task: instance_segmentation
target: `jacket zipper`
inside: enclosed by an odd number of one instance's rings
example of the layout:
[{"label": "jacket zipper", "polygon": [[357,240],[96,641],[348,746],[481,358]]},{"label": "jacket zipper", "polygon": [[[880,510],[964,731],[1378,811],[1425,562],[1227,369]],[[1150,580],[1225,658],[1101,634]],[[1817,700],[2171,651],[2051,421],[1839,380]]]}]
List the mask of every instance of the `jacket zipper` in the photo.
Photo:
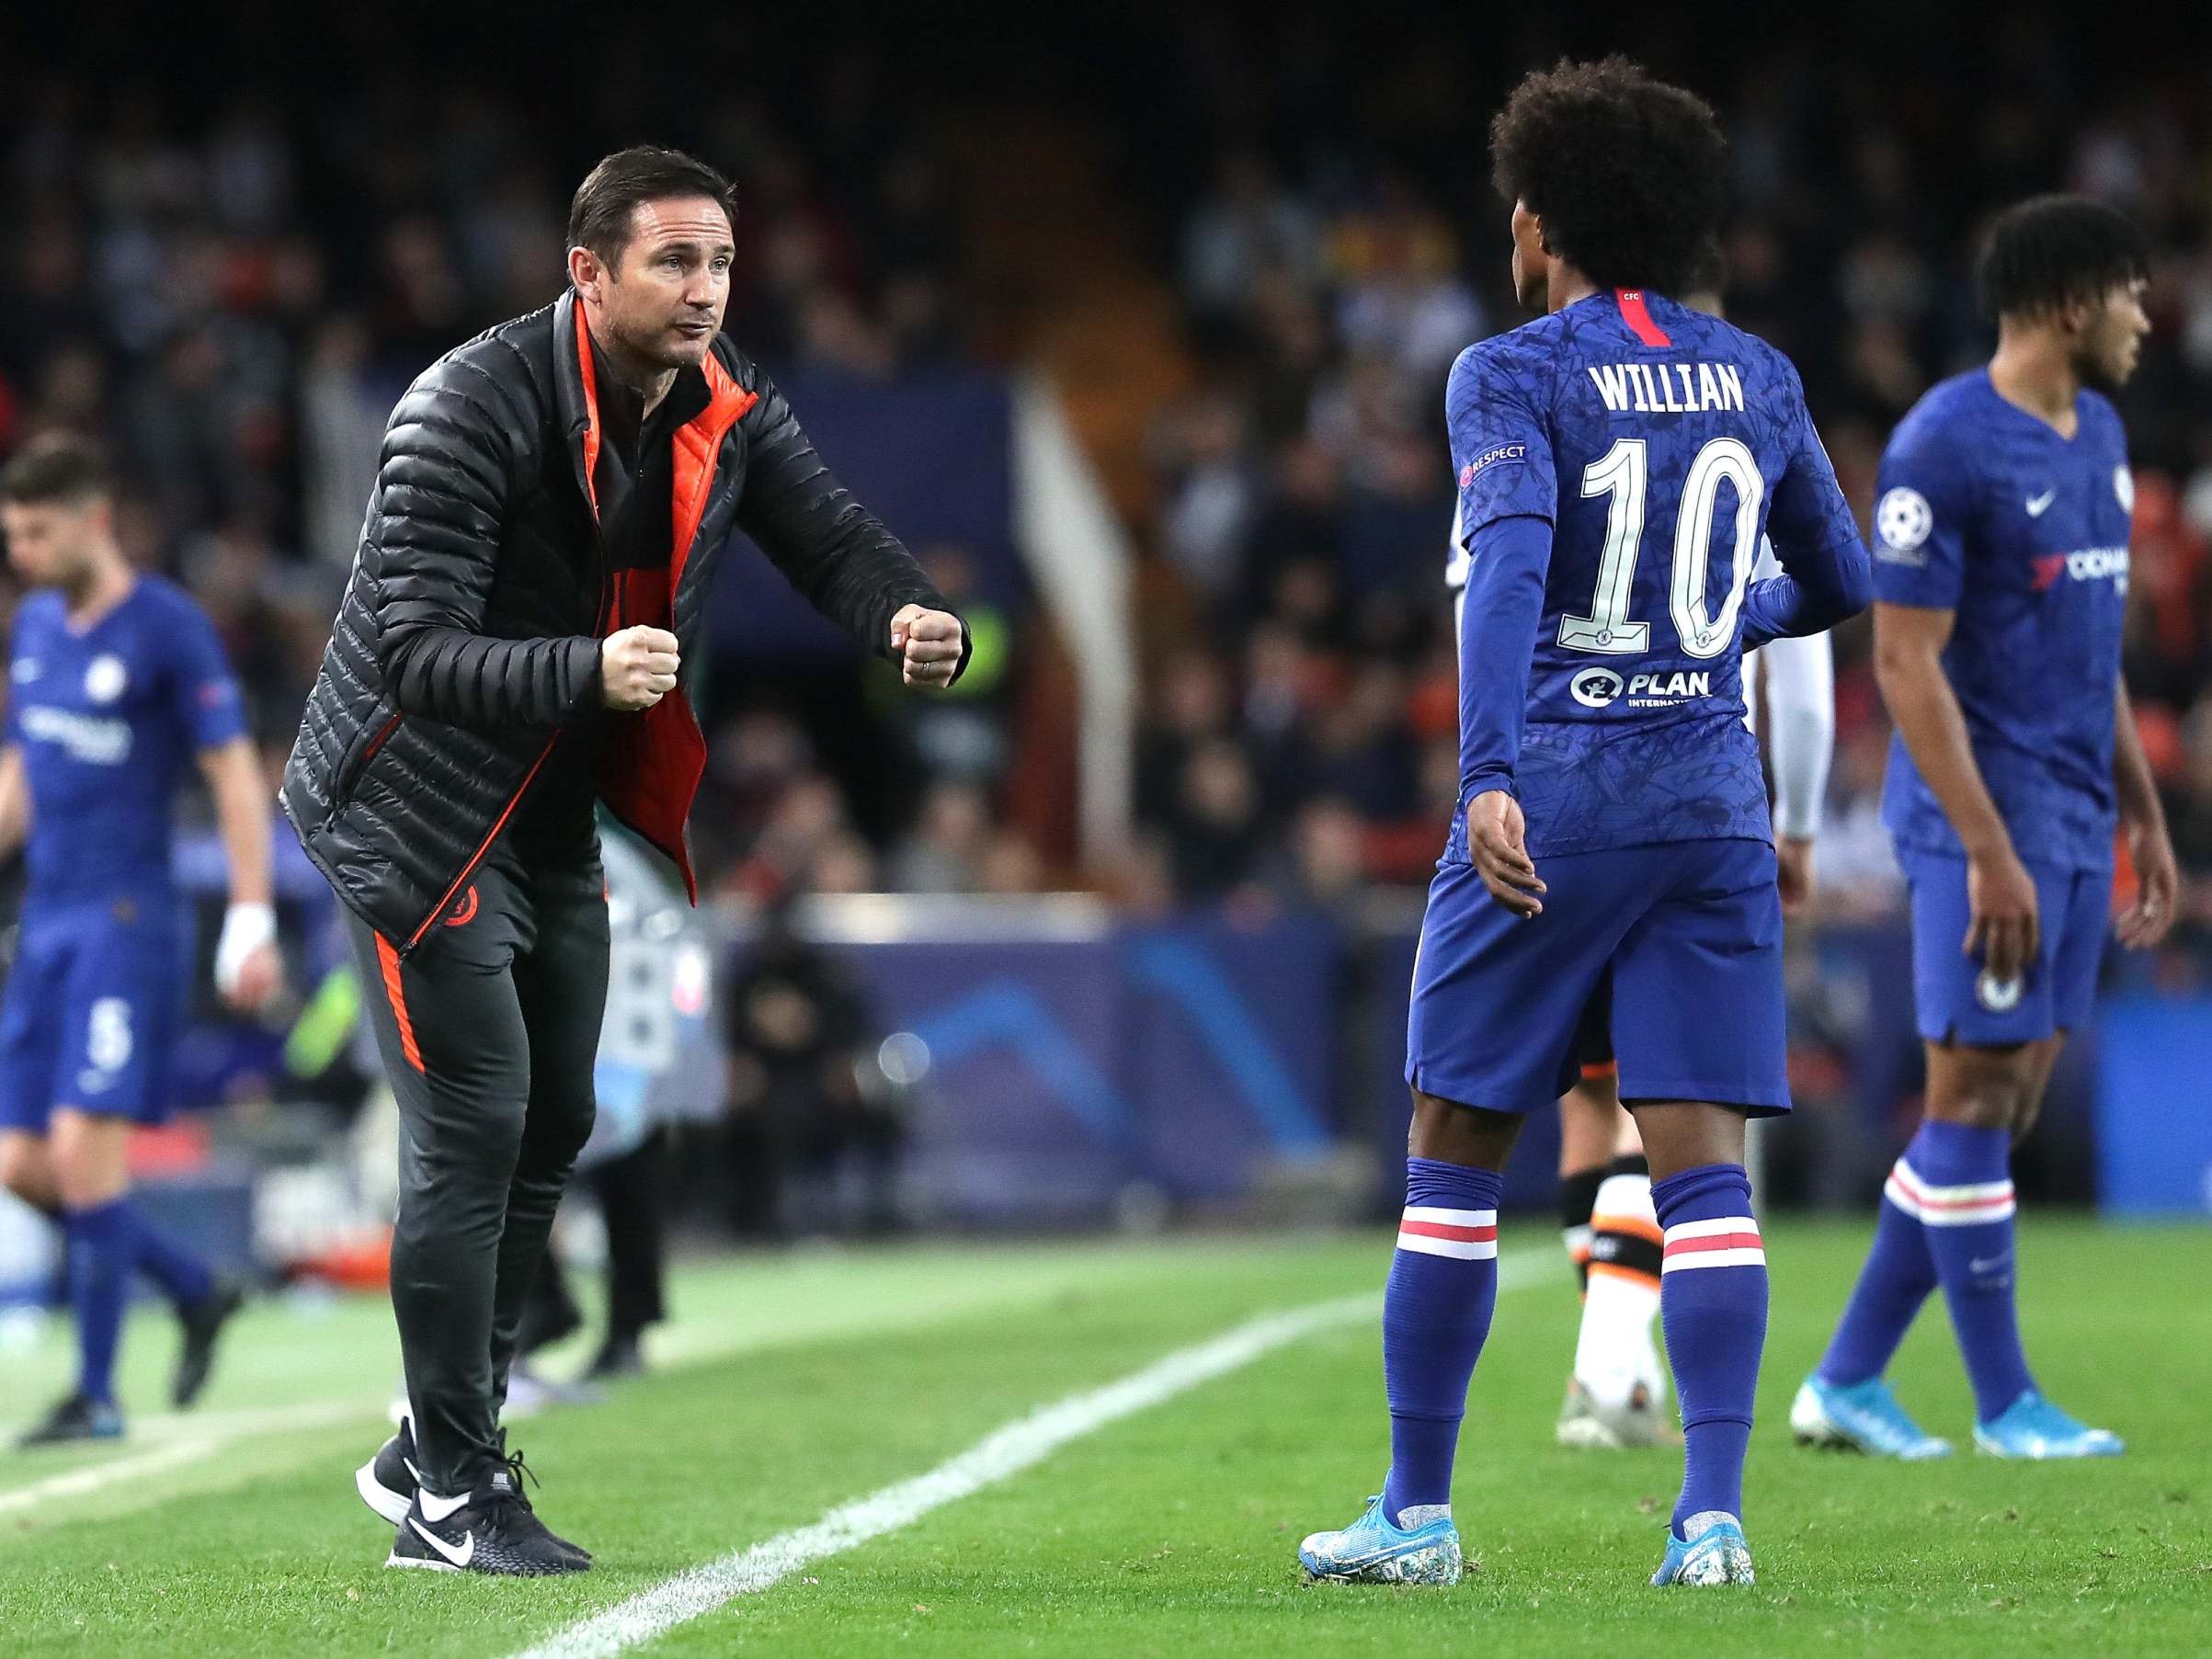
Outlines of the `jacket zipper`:
[{"label": "jacket zipper", "polygon": [[[522,779],[473,855],[408,939],[405,949],[411,950],[436,923],[481,863],[537,774],[564,733],[565,726],[557,728],[535,757]],[[603,537],[599,536],[595,504],[593,509],[595,540],[599,545],[601,573],[600,618],[603,622],[607,600]]]},{"label": "jacket zipper", "polygon": [[531,764],[524,778],[479,846],[451,883],[407,940],[405,949],[412,949],[445,911],[485,856],[544,762],[559,741],[564,729],[557,729]]},{"label": "jacket zipper", "polygon": [[396,712],[372,735],[357,763],[352,783],[356,783],[369,764],[404,721],[404,713]]},{"label": "jacket zipper", "polygon": [[[411,950],[446,910],[486,855],[522,797],[564,733],[564,727],[557,728],[542,747],[484,839],[441,897],[409,937],[404,949]],[[603,639],[611,597],[611,574],[608,565],[604,532],[591,477],[591,462],[596,459],[597,443],[588,443],[584,477],[586,500],[592,521],[600,578],[599,606],[594,626],[594,635]],[[582,323],[579,318],[579,347],[588,351],[581,335]]]}]

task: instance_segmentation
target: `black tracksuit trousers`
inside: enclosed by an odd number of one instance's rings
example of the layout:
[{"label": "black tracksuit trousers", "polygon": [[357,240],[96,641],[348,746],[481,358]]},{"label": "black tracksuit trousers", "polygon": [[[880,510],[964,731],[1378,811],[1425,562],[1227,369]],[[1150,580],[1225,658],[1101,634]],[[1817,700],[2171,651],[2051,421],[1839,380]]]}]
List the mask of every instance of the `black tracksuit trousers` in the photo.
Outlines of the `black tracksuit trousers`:
[{"label": "black tracksuit trousers", "polygon": [[594,839],[587,866],[573,854],[553,861],[498,844],[406,960],[358,917],[348,917],[353,947],[401,1118],[399,1207],[392,1258],[392,1290],[423,1483],[439,1496],[461,1495],[483,1482],[505,1456],[499,1421],[524,1301],[544,1256],[557,1203],[594,1119],[593,1073],[608,985],[610,926]]}]

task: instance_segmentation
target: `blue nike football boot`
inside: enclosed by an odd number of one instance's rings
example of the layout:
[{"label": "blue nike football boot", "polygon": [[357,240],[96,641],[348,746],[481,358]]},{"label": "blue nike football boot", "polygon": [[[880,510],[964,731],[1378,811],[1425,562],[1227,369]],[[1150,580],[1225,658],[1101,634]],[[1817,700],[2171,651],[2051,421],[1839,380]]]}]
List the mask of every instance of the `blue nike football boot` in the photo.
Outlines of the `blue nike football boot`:
[{"label": "blue nike football boot", "polygon": [[1751,1557],[1739,1520],[1733,1515],[1708,1510],[1688,1517],[1683,1524],[1684,1538],[1675,1538],[1670,1528],[1666,1553],[1660,1567],[1650,1582],[1654,1586],[1748,1585],[1755,1583]]},{"label": "blue nike football boot", "polygon": [[2038,1460],[2119,1456],[2126,1450],[2123,1440],[2110,1431],[2083,1426],[2033,1389],[2024,1392],[1993,1420],[1975,1425],[1974,1444],[1980,1452],[2002,1458]]},{"label": "blue nike football boot", "polygon": [[1311,1581],[1453,1585],[1460,1580],[1463,1565],[1461,1540],[1445,1505],[1418,1506],[1401,1513],[1410,1525],[1395,1524],[1384,1512],[1382,1496],[1376,1495],[1358,1520],[1343,1529],[1310,1534],[1300,1546],[1299,1558]]}]

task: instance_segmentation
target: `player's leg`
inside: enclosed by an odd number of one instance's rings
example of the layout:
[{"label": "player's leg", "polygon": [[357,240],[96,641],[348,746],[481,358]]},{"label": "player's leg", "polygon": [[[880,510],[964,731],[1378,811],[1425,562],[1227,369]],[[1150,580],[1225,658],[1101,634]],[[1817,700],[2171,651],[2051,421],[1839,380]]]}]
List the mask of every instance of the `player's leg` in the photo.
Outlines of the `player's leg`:
[{"label": "player's leg", "polygon": [[69,1249],[71,1301],[79,1344],[79,1387],[29,1438],[61,1439],[120,1431],[113,1393],[113,1365],[133,1271],[143,1266],[188,1313],[205,1313],[197,1342],[189,1318],[178,1375],[187,1400],[207,1375],[216,1334],[236,1305],[236,1293],[149,1224],[129,1195],[127,1148],[131,1128],[162,1115],[167,1048],[178,988],[175,934],[157,905],[117,905],[53,919],[64,941],[37,962],[37,971],[55,986],[58,1035],[50,1078],[58,1097],[47,1141],[54,1191]]},{"label": "player's leg", "polygon": [[[1800,1387],[1792,1407],[1792,1425],[1797,1442],[1910,1460],[1948,1456],[1950,1444],[1919,1427],[1891,1391],[1883,1373],[1920,1310],[1939,1281],[1919,1193],[1927,1187],[1930,1167],[1945,1167],[1955,1154],[1949,1131],[1930,1131],[1924,1125],[1891,1169],[1886,1183],[1869,1253],[1824,1357]],[[1974,1009],[1976,970],[1959,952],[1967,924],[1966,869],[1962,860],[1909,856],[1905,860],[1910,896],[1917,1015],[1933,1068],[1939,1045],[1948,1043],[1964,1008]],[[2008,1105],[1990,1109],[2009,1119]]]},{"label": "player's leg", "polygon": [[2012,1293],[2015,1199],[2010,1176],[2010,1154],[2016,1124],[2026,1119],[2050,1039],[2010,1045],[1927,1044],[1926,1117],[1890,1182],[1920,1214],[1936,1278],[1943,1290],[1982,1422],[1991,1420],[2033,1386],[2019,1334]]},{"label": "player's leg", "polygon": [[1827,1356],[1800,1391],[1791,1416],[1799,1439],[1909,1458],[1943,1455],[1950,1447],[1916,1426],[1880,1375],[1928,1291],[1941,1285],[1976,1392],[1978,1422],[1992,1426],[2023,1399],[2021,1456],[2090,1455],[2118,1449],[2112,1437],[2083,1429],[2036,1396],[2020,1346],[2013,1300],[2012,1146],[2033,1119],[2065,1025],[2086,1016],[2104,933],[2108,876],[2036,869],[2042,926],[2038,960],[2016,985],[1997,985],[1958,949],[1968,918],[1965,863],[1949,858],[1912,857],[1906,861],[1911,897],[1916,1003],[1928,1074],[1924,1121],[1888,1176],[1873,1249]]},{"label": "player's leg", "polygon": [[1587,1289],[1578,1335],[1573,1377],[1557,1431],[1561,1444],[1607,1449],[1669,1443],[1675,1436],[1665,1407],[1668,1386],[1653,1334],[1660,1306],[1660,1234],[1652,1204],[1650,1174],[1633,1117],[1619,1106],[1617,1074],[1612,1067],[1594,1084],[1586,1067],[1581,1089],[1601,1094],[1606,1108],[1606,1170],[1593,1202]]},{"label": "player's leg", "polygon": [[1743,1157],[1745,1117],[1788,1110],[1781,917],[1772,848],[1760,841],[1730,840],[1677,845],[1668,892],[1630,927],[1614,957],[1615,1033],[1623,1098],[1636,1114],[1653,1179],[1652,1198],[1663,1241],[1661,1315],[1679,1401],[1685,1448],[1684,1480],[1671,1519],[1666,1558],[1654,1583],[1707,1585],[1750,1582],[1752,1564],[1741,1530],[1743,1474],[1767,1317],[1767,1272]]},{"label": "player's leg", "polygon": [[1462,1551],[1451,1508],[1452,1478],[1467,1391],[1490,1326],[1497,1292],[1497,1212],[1503,1165],[1522,1126],[1522,1116],[1465,1106],[1414,1088],[1404,1209],[1385,1294],[1383,1322],[1384,1370],[1390,1426],[1391,1465],[1381,1493],[1350,1528],[1309,1535],[1299,1548],[1301,1565],[1317,1581],[1452,1584],[1461,1575]]},{"label": "player's leg", "polygon": [[1560,1150],[1558,1162],[1562,1241],[1576,1275],[1579,1292],[1587,1289],[1592,1217],[1598,1191],[1612,1166],[1619,1110],[1610,1039],[1610,995],[1592,997],[1576,1035],[1574,1051],[1579,1073],[1574,1085],[1559,1100]]},{"label": "player's leg", "polygon": [[61,1205],[47,1140],[59,1064],[69,956],[53,929],[41,926],[37,918],[27,916],[20,925],[17,952],[0,1000],[0,1181],[18,1199],[59,1223]]},{"label": "player's leg", "polygon": [[1496,1293],[1496,1224],[1504,1164],[1522,1128],[1522,1117],[1473,1108],[1415,1090],[1409,1134],[1406,1203],[1385,1297],[1383,1354],[1391,1421],[1392,1467],[1383,1494],[1384,1512],[1403,1527],[1416,1526],[1432,1511],[1449,1514],[1452,1475],[1468,1386],[1492,1320]]},{"label": "player's leg", "polygon": [[[68,1227],[51,1144],[52,1090],[60,1075],[67,1010],[68,972],[72,955],[57,929],[26,916],[0,1012],[0,1153],[8,1187]],[[97,1363],[101,1349],[96,1348],[94,1370],[103,1396],[96,1401],[76,1388],[19,1437],[19,1444],[33,1445],[121,1433],[121,1422],[106,1386],[108,1364]],[[74,1308],[79,1297],[78,1263],[73,1248],[68,1295]],[[90,1272],[99,1260],[87,1256],[83,1285],[88,1294],[100,1283]],[[103,1347],[111,1357],[114,1335],[108,1332]],[[102,1304],[95,1301],[96,1324]]]},{"label": "player's leg", "polygon": [[2037,961],[2008,1017],[2028,1009],[2036,1034],[2015,1050],[1955,1045],[1931,1053],[1927,1135],[1943,1137],[1935,1179],[1950,1186],[1921,1194],[1929,1244],[1976,1398],[1976,1445],[1986,1453],[2035,1460],[2117,1455],[2124,1448],[2118,1436],[2082,1425],[2041,1395],[2029,1370],[2017,1322],[2016,1201],[2011,1176],[2011,1152],[2032,1128],[2067,1030],[2088,1017],[2109,924],[2110,871],[2103,869],[2071,872],[2036,870],[2042,941]]},{"label": "player's leg", "polygon": [[26,1445],[120,1434],[122,1426],[113,1391],[113,1368],[125,1311],[132,1265],[123,1197],[127,1185],[128,1119],[65,1106],[53,1110],[49,1141],[69,1256],[69,1296],[78,1347],[78,1372],[74,1394],[45,1423],[23,1437]]},{"label": "player's leg", "polygon": [[[64,1100],[78,1089],[86,1109],[136,1124],[159,1123],[167,1114],[167,1057],[181,1015],[185,983],[181,943],[165,900],[153,898],[136,906],[113,906],[82,925],[69,975],[71,988],[59,1091]],[[196,1401],[209,1379],[221,1333],[244,1303],[243,1288],[234,1277],[215,1271],[196,1251],[156,1226],[128,1190],[127,1173],[101,1225],[113,1231],[133,1268],[155,1283],[177,1314],[181,1337],[170,1391],[172,1405],[187,1408]]]},{"label": "player's leg", "polygon": [[1666,1346],[1680,1398],[1684,1452],[1683,1483],[1671,1516],[1669,1557],[1656,1583],[1750,1582],[1750,1557],[1742,1546],[1743,1476],[1767,1318],[1768,1274],[1743,1160],[1743,1115],[1736,1106],[1705,1102],[1640,1101],[1635,1107],[1653,1172],[1653,1199],[1665,1238],[1661,1308]]},{"label": "player's leg", "polygon": [[0,1182],[16,1199],[58,1222],[61,1213],[60,1199],[45,1134],[22,1129],[0,1128]]},{"label": "player's leg", "polygon": [[1408,1024],[1408,1078],[1413,1098],[1404,1210],[1384,1299],[1384,1356],[1393,1463],[1381,1494],[1351,1527],[1309,1536],[1299,1550],[1306,1571],[1317,1580],[1452,1583],[1460,1575],[1460,1544],[1450,1509],[1454,1462],[1469,1383],[1489,1328],[1497,1290],[1496,1218],[1503,1167],[1525,1113],[1555,1101],[1572,1076],[1568,1058],[1574,1031],[1617,933],[1619,910],[1586,858],[1547,863],[1551,892],[1542,927],[1527,927],[1491,898],[1470,866],[1446,865],[1432,883],[1416,967]]},{"label": "player's leg", "polygon": [[1607,1113],[1612,1103],[1585,1081],[1580,1081],[1559,1099],[1561,1142],[1559,1164],[1559,1191],[1561,1242],[1575,1277],[1579,1294],[1587,1289],[1591,1222],[1597,1192],[1611,1166],[1611,1127]]}]

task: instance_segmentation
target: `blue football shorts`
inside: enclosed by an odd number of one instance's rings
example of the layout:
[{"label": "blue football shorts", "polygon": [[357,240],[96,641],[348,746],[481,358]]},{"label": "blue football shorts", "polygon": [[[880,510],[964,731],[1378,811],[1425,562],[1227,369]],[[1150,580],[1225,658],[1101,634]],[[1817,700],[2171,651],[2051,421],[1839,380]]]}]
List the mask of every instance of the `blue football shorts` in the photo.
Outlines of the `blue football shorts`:
[{"label": "blue football shorts", "polygon": [[169,1050],[180,1017],[184,979],[181,931],[176,899],[166,894],[40,908],[27,902],[19,926],[17,949],[0,1004],[0,1128],[44,1133],[53,1107],[62,1106],[151,1123],[166,1112]]},{"label": "blue football shorts", "polygon": [[2001,1047],[2037,1040],[2084,1023],[2092,1011],[2101,960],[2111,929],[2113,868],[2071,869],[2029,862],[2039,902],[2037,957],[2014,982],[1998,983],[1963,948],[1970,915],[1965,859],[1912,848],[1898,849],[1910,892],[1915,1001],[1919,1033],[1932,1042]]},{"label": "blue football shorts", "polygon": [[1593,996],[1611,984],[1610,1033],[1623,1099],[1710,1101],[1762,1117],[1788,1111],[1782,923],[1773,848],[1764,841],[1735,837],[1546,857],[1535,860],[1548,889],[1542,915],[1523,922],[1490,895],[1472,864],[1445,861],[1431,882],[1416,962],[1409,1015],[1407,1079],[1414,1088],[1459,1105],[1524,1113],[1552,1103],[1573,1084],[1589,1040],[1583,1019]]}]

